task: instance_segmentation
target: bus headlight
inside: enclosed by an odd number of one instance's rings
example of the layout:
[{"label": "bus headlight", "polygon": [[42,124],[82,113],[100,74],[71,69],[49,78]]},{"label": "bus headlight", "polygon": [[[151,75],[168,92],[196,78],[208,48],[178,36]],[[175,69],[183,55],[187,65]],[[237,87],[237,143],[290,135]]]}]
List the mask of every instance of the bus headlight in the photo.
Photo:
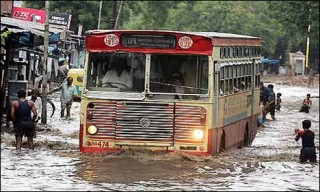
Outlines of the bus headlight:
[{"label": "bus headlight", "polygon": [[87,129],[88,133],[92,135],[96,134],[98,132],[98,128],[96,126],[92,125],[90,125]]},{"label": "bus headlight", "polygon": [[203,130],[197,129],[193,131],[193,137],[196,139],[203,139],[204,135],[204,134]]}]

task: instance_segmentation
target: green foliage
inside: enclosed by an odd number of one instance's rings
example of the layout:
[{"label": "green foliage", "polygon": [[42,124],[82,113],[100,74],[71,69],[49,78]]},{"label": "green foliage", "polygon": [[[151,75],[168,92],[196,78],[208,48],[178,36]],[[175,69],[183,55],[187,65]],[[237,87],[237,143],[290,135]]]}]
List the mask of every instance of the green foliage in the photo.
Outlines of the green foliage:
[{"label": "green foliage", "polygon": [[[275,2],[270,2],[269,5],[271,12],[278,17],[276,17],[277,21],[283,25],[286,32],[285,35],[288,40],[288,47],[289,49],[293,47],[306,41],[308,35],[309,14],[311,13],[311,17],[310,44],[313,46],[317,44],[317,47],[319,47],[319,1],[277,1]],[[311,12],[308,11],[311,9]]]},{"label": "green foliage", "polygon": [[[79,23],[83,25],[83,29],[84,31],[92,29],[96,29],[98,25],[99,5],[99,1],[50,1],[49,11],[54,12],[72,14],[70,30],[77,32]],[[104,29],[108,28],[111,15],[110,6],[111,8],[111,1],[103,1],[103,7],[102,7],[100,28],[104,28]],[[31,8],[40,9],[44,9],[45,4],[43,0],[41,1],[35,1],[27,0],[26,3],[27,7]]]},{"label": "green foliage", "polygon": [[[319,2],[317,1],[302,1],[157,1],[124,1],[124,4],[119,22],[119,29],[146,29],[150,30],[157,29],[171,30],[192,31],[209,31],[229,33],[234,33],[261,37],[263,41],[263,50],[265,55],[279,55],[274,51],[278,49],[278,43],[284,39],[288,43],[283,43],[290,48],[306,43],[309,9],[312,10],[310,39],[311,47],[319,47]],[[71,30],[77,31],[78,24],[82,24],[85,30],[96,29],[98,23],[99,1],[50,1],[50,11],[72,14]],[[108,29],[112,12],[112,1],[103,1],[103,5],[101,17],[101,29]],[[44,9],[44,1],[34,1],[28,0],[27,7],[40,9]],[[117,0],[117,11],[121,3]]]}]

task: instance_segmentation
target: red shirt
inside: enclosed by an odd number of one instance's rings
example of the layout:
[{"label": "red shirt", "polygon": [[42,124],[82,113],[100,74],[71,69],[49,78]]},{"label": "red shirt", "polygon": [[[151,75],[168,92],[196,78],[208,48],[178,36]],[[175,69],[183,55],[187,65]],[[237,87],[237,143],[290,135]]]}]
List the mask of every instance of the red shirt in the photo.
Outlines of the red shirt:
[{"label": "red shirt", "polygon": [[298,131],[297,135],[295,139],[297,142],[301,137],[302,139],[302,146],[303,148],[308,147],[315,147],[314,140],[315,135],[313,131],[309,130],[304,130],[302,131]]}]

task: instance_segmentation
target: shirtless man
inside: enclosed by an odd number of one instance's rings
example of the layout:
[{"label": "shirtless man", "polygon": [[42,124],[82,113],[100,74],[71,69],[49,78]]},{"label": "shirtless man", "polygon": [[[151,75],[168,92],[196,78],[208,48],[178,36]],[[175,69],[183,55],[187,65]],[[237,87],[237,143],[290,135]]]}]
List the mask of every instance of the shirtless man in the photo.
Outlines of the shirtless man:
[{"label": "shirtless man", "polygon": [[[33,143],[33,139],[35,132],[35,128],[33,120],[37,118],[37,112],[33,101],[29,100],[26,100],[26,90],[22,89],[18,91],[18,97],[19,99],[15,101],[12,101],[11,106],[11,116],[14,126],[15,130],[16,144],[16,149],[20,150],[21,148],[22,140],[23,136],[26,136],[27,138],[29,149],[34,149]],[[33,114],[33,119],[31,117],[31,111]]]},{"label": "shirtless man", "polygon": [[307,94],[305,99],[303,100],[301,108],[299,112],[302,112],[309,113],[309,110],[312,104],[312,102],[310,98],[312,96],[309,94]]}]

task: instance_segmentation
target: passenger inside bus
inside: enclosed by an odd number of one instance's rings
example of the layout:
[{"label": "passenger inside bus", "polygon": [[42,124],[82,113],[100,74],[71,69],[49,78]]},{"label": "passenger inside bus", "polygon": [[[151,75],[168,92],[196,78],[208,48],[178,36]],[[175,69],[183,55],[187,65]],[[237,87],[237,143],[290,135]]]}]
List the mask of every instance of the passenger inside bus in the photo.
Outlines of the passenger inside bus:
[{"label": "passenger inside bus", "polygon": [[133,65],[132,69],[133,73],[133,83],[132,90],[135,91],[141,92],[144,90],[145,76],[145,55],[141,54],[140,55],[136,54],[138,55],[133,56],[132,61],[132,65]]},{"label": "passenger inside bus", "polygon": [[184,93],[184,91],[183,87],[182,87],[184,83],[183,84],[183,80],[180,74],[179,73],[175,73],[173,74],[172,75],[172,82],[173,88],[172,92],[174,93],[178,93],[173,97],[176,99],[182,99],[182,95],[179,95]]},{"label": "passenger inside bus", "polygon": [[[206,94],[208,91],[208,59],[204,57],[195,56],[177,55],[152,55],[151,59],[150,92],[167,93],[177,93],[179,94],[174,94],[174,98],[179,99],[195,99],[198,97],[194,94]],[[152,71],[157,71],[160,73],[152,73]],[[161,78],[156,77],[155,74],[158,74]],[[168,98],[173,96],[167,95]]]},{"label": "passenger inside bus", "polygon": [[102,81],[102,87],[109,87],[116,88],[125,89],[127,90],[132,88],[132,79],[129,73],[128,66],[126,62],[125,58],[114,58],[110,66],[111,69],[107,71],[107,72],[103,78]]},{"label": "passenger inside bus", "polygon": [[236,79],[232,79],[234,80],[230,80],[229,83],[229,89],[230,93],[236,93],[240,91],[238,88],[236,81]]},{"label": "passenger inside bus", "polygon": [[[182,77],[184,80],[184,85],[185,85],[184,89],[184,93],[190,94],[195,92],[196,83],[196,79],[197,73],[194,72],[197,71],[196,58],[196,57],[189,56],[184,62],[183,61],[179,70],[182,75]],[[187,97],[185,98],[189,98],[191,97]]]}]

